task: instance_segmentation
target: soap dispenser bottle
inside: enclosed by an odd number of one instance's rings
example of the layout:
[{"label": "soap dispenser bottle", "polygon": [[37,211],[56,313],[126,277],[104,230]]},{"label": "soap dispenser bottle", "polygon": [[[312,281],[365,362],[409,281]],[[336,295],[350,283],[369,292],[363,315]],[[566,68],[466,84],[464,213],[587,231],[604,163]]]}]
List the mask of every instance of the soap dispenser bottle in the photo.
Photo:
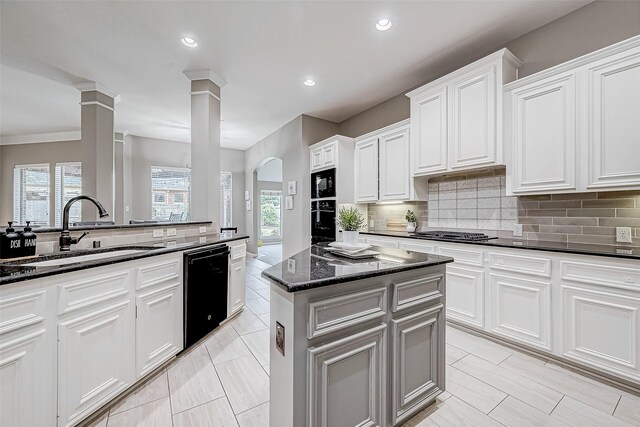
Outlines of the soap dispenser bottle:
[{"label": "soap dispenser bottle", "polygon": [[37,237],[30,226],[30,221],[26,221],[26,225],[23,230],[21,234],[22,242],[22,256],[34,256],[36,253],[36,241]]},{"label": "soap dispenser bottle", "polygon": [[20,235],[16,232],[12,226],[13,222],[8,222],[9,226],[1,236],[0,234],[0,258],[7,259],[14,258],[18,257],[22,255],[22,240]]}]

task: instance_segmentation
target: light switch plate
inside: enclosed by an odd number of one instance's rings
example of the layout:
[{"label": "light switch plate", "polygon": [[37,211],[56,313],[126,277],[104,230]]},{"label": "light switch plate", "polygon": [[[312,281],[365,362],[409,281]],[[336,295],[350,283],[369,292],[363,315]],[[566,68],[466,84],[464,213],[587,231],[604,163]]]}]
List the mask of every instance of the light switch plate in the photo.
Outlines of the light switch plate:
[{"label": "light switch plate", "polygon": [[171,228],[167,229],[167,236],[169,237],[173,236],[176,236],[177,233],[176,228]]},{"label": "light switch plate", "polygon": [[161,229],[156,229],[154,230],[153,231],[153,238],[162,238],[164,234],[164,231]]},{"label": "light switch plate", "polygon": [[374,229],[375,228],[375,224],[373,219],[371,220],[369,220],[369,227],[370,229]]},{"label": "light switch plate", "polygon": [[199,227],[199,233],[202,234],[206,233],[206,226],[203,226]]}]

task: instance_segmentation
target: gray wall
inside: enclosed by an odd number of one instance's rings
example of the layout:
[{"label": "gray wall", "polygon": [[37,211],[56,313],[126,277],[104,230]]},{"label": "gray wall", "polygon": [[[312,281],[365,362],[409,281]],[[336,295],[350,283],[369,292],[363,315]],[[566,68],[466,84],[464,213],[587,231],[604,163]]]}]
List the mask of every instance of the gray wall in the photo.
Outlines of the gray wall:
[{"label": "gray wall", "polygon": [[[60,142],[36,143],[9,145],[0,145],[1,158],[0,169],[0,224],[4,225],[8,221],[13,221],[13,171],[15,165],[50,163],[50,172],[54,171],[55,163],[64,162],[82,162],[81,141],[60,141]],[[55,182],[51,178],[50,183],[50,213],[54,208],[54,201],[53,197]]]},{"label": "gray wall", "polygon": [[[636,35],[640,34],[640,1],[596,1],[526,34],[506,44],[506,47],[524,63],[519,72],[520,77],[526,76]],[[338,133],[347,136],[356,137],[410,117],[409,99],[404,94],[413,89],[436,79],[452,71],[504,47],[503,45],[497,45],[463,51],[453,51],[442,59],[433,63],[422,84],[414,87],[407,87],[405,91],[338,124]]]}]

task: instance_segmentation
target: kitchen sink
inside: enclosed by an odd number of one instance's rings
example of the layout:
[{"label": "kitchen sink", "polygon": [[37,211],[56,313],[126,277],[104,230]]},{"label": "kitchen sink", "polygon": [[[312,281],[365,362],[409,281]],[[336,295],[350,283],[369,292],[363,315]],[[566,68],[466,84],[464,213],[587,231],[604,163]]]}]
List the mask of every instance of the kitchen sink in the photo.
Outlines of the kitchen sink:
[{"label": "kitchen sink", "polygon": [[96,253],[86,253],[89,251],[84,251],[76,253],[72,252],[42,257],[46,259],[39,261],[33,261],[20,264],[26,266],[42,267],[59,266],[70,264],[85,262],[137,254],[156,248],[146,248],[138,247],[136,248],[125,248],[114,250],[103,251]]}]

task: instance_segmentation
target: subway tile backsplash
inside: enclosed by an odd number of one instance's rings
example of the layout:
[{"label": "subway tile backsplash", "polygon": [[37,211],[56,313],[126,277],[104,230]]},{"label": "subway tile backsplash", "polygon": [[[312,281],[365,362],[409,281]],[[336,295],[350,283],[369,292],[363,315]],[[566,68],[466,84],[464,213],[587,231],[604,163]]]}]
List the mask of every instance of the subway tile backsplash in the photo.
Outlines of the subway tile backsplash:
[{"label": "subway tile backsplash", "polygon": [[369,220],[373,219],[377,230],[392,229],[404,229],[404,214],[408,208],[414,210],[418,217],[418,230],[435,228],[475,230],[510,238],[514,223],[523,224],[523,239],[577,243],[616,244],[616,227],[630,227],[634,245],[640,243],[640,191],[626,191],[560,194],[512,197],[505,196],[505,169],[496,169],[478,172],[433,178],[428,183],[428,201],[407,203],[396,205],[369,205]]}]

